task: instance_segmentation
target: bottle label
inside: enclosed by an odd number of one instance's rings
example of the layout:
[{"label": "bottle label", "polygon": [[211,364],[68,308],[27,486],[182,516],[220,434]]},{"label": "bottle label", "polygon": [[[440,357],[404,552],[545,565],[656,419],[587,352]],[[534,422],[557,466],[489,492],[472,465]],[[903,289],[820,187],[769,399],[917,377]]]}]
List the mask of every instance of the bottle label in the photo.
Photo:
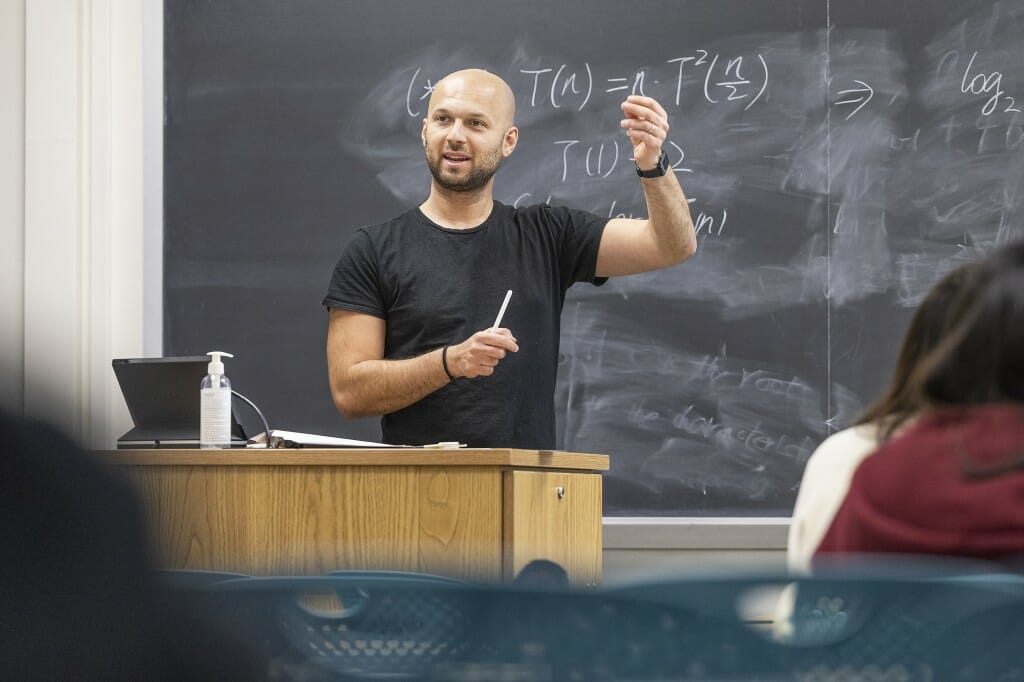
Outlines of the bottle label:
[{"label": "bottle label", "polygon": [[231,394],[230,389],[212,387],[201,389],[201,406],[200,445],[208,447],[230,447],[231,441],[230,427],[231,403]]}]

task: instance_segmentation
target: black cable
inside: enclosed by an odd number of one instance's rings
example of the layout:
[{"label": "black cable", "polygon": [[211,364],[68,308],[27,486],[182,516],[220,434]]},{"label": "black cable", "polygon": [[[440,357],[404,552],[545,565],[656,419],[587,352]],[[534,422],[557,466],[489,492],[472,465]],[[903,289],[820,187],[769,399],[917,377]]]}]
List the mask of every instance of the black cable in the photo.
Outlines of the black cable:
[{"label": "black cable", "polygon": [[232,389],[231,393],[239,398],[249,405],[256,412],[263,424],[265,432],[266,444],[266,448],[272,448],[271,435],[268,423],[260,409],[250,400],[238,392]]}]

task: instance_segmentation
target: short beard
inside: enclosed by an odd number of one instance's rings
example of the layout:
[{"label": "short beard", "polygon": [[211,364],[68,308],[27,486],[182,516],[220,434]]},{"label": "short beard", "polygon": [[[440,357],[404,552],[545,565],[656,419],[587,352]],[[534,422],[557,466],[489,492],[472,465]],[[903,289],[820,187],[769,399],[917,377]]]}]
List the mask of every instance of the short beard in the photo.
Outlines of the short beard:
[{"label": "short beard", "polygon": [[443,153],[436,158],[431,158],[430,152],[426,154],[427,165],[436,184],[446,190],[454,192],[471,192],[476,191],[487,185],[496,173],[502,161],[500,150],[486,153],[478,157],[480,164],[474,166],[473,170],[465,177],[460,179],[445,178],[442,173]]}]

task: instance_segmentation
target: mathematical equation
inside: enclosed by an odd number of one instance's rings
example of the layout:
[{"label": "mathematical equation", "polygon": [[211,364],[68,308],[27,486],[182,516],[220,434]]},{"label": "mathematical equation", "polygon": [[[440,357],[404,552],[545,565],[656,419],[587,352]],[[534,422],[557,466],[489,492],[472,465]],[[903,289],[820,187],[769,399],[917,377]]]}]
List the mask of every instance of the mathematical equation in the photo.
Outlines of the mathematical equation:
[{"label": "mathematical equation", "polygon": [[[685,69],[704,68],[703,93],[708,102],[716,104],[722,101],[745,102],[743,109],[748,109],[763,96],[768,83],[768,65],[759,53],[755,62],[760,65],[756,81],[746,77],[743,55],[723,61],[720,55],[698,49],[694,55],[667,60],[675,70],[671,96],[677,106],[681,100]],[[559,139],[552,142],[552,152],[560,158],[558,182],[563,184],[581,179],[608,179],[617,169],[626,168],[631,176],[634,163],[631,142],[612,138],[600,141],[586,141],[578,139]],[[581,111],[591,102],[595,84],[594,72],[589,63],[584,63],[582,72],[571,71],[564,64],[557,68],[521,69],[530,89],[529,105],[533,107],[548,106],[559,110],[573,97],[577,98],[576,110]],[[407,85],[405,106],[407,115],[416,118],[425,115],[426,103],[437,84],[417,67]],[[645,71],[640,69],[625,77],[606,78],[604,93],[628,92],[632,94],[649,95],[647,88],[650,83],[661,84],[661,80],[649,80]],[[721,236],[728,221],[728,208],[717,211],[701,211],[693,218],[697,235]],[[685,163],[686,154],[681,145],[669,138],[664,145],[675,173],[694,173]],[[620,200],[616,199],[601,206],[592,207],[592,212],[612,218],[635,218],[633,211],[619,209]],[[540,198],[530,191],[519,195],[512,204],[518,206],[537,202]],[[689,196],[688,200],[692,205],[697,199]],[[550,203],[552,198],[549,193],[544,201]]]},{"label": "mathematical equation", "polygon": [[[627,155],[632,145],[613,138],[612,141],[580,145],[581,140],[556,140],[553,145],[561,148],[561,181],[565,182],[573,170],[590,177],[607,177],[622,164],[629,164],[630,168],[634,162],[633,157]],[[678,161],[672,160],[672,167],[677,172],[693,173],[692,169],[683,167],[685,153],[681,147],[671,140],[666,140],[666,145],[670,148],[665,151],[671,159],[678,154]]]},{"label": "mathematical equation", "polygon": [[[702,95],[708,103],[737,102],[746,110],[762,99],[769,82],[769,67],[763,55],[723,55],[698,48],[693,54],[665,60],[665,73],[639,69],[599,75],[587,61],[578,66],[563,64],[520,70],[523,88],[529,92],[528,105],[532,108],[549,107],[553,109],[571,108],[581,112],[591,103],[597,93],[652,96],[666,106],[670,102],[678,107],[683,100],[684,88],[696,76],[697,82],[702,83]],[[406,111],[411,118],[424,116],[423,102],[433,93],[437,83],[418,67],[410,78],[406,92]],[[517,84],[510,83],[515,90]]]},{"label": "mathematical equation", "polygon": [[[692,216],[695,232],[698,237],[707,236],[721,237],[728,219],[728,208],[723,208],[719,211],[699,210],[696,216]],[[618,205],[619,199],[612,199],[609,203],[598,206],[591,206],[588,210],[597,215],[603,215],[610,219],[623,218],[632,219],[646,216],[646,214],[640,215],[628,210],[621,210]],[[537,199],[531,191],[518,195],[511,204],[515,208],[536,203]],[[549,193],[543,203],[550,205],[553,197]],[[688,203],[692,204],[697,200],[688,197]]]},{"label": "mathematical equation", "polygon": [[962,95],[973,97],[985,97],[980,112],[985,117],[998,113],[1021,113],[1021,107],[1016,98],[1008,93],[1003,83],[1004,73],[998,70],[986,71],[976,65],[980,53],[974,50],[961,72],[960,68],[961,54],[956,50],[950,50],[940,58],[937,69],[939,77],[946,75],[947,70],[954,71],[959,77],[959,90]]},{"label": "mathematical equation", "polygon": [[[672,68],[660,77],[647,69],[631,70],[613,75],[598,76],[588,61],[577,67],[566,64],[518,70],[523,79],[522,86],[528,93],[528,105],[532,108],[549,107],[553,109],[572,108],[581,112],[593,102],[596,93],[652,96],[664,105],[680,106],[684,99],[684,86],[689,84],[694,73],[701,84],[702,96],[708,103],[739,102],[745,111],[761,100],[769,84],[769,68],[763,54],[745,55],[723,55],[698,48],[692,55],[671,58],[665,61]],[[985,72],[975,66],[979,53],[974,50],[961,74],[960,91],[965,95],[986,97],[980,112],[986,116],[996,113],[1022,113],[1021,105],[1016,97],[1008,93],[1003,83],[1004,73],[998,70]],[[852,79],[848,86],[838,91],[832,104],[849,119],[870,102],[874,95],[873,87],[861,79]],[[418,67],[408,82],[406,93],[406,111],[411,118],[424,116],[422,103],[430,97],[437,83]],[[961,57],[957,51],[950,51],[940,59],[939,70],[951,63],[958,64]]]},{"label": "mathematical equation", "polygon": [[[561,162],[561,183],[578,177],[597,178],[608,178],[617,167],[627,164],[632,168],[635,159],[628,155],[631,145],[614,139],[608,142],[586,143],[579,140],[557,140],[552,144],[560,150]],[[711,214],[700,211],[694,222],[698,236],[703,234],[721,236],[728,218],[728,209],[722,209],[721,213]],[[668,139],[666,146],[670,160],[678,154],[678,160],[670,163],[676,173],[693,173],[692,168],[684,167],[685,151],[677,144]],[[592,212],[612,218],[638,218],[633,212],[617,209],[618,200],[612,200],[606,207],[593,207]],[[532,193],[525,193],[516,198],[514,206],[530,203],[534,198]],[[688,197],[688,203],[693,204],[697,198]],[[550,203],[550,194],[546,201]]]},{"label": "mathematical equation", "polygon": [[[1015,97],[1007,92],[1003,82],[1004,73],[998,70],[986,71],[975,67],[980,52],[974,51],[960,74],[959,90],[962,95],[985,97],[979,113],[985,117],[1000,113],[1022,113],[1021,105]],[[870,102],[874,94],[874,89],[868,83],[855,78],[850,86],[838,91],[832,105],[840,112],[847,109],[844,120],[848,120]],[[937,70],[941,76],[946,69],[958,67],[960,56],[958,51],[949,51],[940,59]]]},{"label": "mathematical equation", "polygon": [[[614,70],[585,61],[576,64],[536,61],[528,68],[520,68],[509,79],[522,108],[581,112],[607,106],[609,95],[620,99],[631,94],[653,96],[667,108],[678,107],[698,97],[715,106],[735,106],[737,111],[747,111],[764,100],[773,72],[763,53],[749,49],[740,54],[698,49],[647,68],[625,68]],[[624,170],[631,174],[633,163],[630,142],[603,136],[596,141],[563,136],[542,144],[551,144],[551,155],[560,162],[550,178],[550,186],[605,179]],[[953,51],[943,57],[938,68],[945,69],[951,87],[954,74],[961,94],[978,99],[983,118],[998,112],[1015,113],[1022,111],[1002,71],[978,67],[986,61],[978,51],[960,53]],[[832,81],[827,106],[840,121],[871,113],[869,105],[877,101],[875,87],[867,78],[850,75]],[[423,68],[416,68],[404,84],[406,115],[418,119],[426,114],[426,102],[434,91],[438,77]],[[1024,144],[1024,133],[1015,118],[1005,132],[982,120],[976,124],[980,132],[978,153],[988,149],[998,134],[1006,148],[1014,149]],[[718,208],[695,216],[698,234],[721,236],[729,220],[728,209]],[[684,145],[670,138],[663,145],[676,173],[693,173],[686,160]],[[613,217],[632,217],[631,205],[605,195],[608,199],[595,212]],[[891,135],[890,148],[917,150],[921,128],[908,135]],[[523,193],[515,202],[536,201],[549,193],[549,187],[537,193]],[[880,84],[881,92],[893,92],[893,84]],[[775,74],[787,72],[785,66],[775,62]],[[881,106],[892,106],[895,96]]]},{"label": "mathematical equation", "polygon": [[961,82],[961,90],[962,94],[989,95],[982,108],[981,113],[985,116],[990,115],[998,110],[1004,113],[1020,113],[1021,109],[1014,97],[1006,93],[1002,86],[1003,73],[999,71],[994,71],[989,73],[979,72],[972,74],[974,63],[978,55],[976,50],[972,55],[965,69]]}]

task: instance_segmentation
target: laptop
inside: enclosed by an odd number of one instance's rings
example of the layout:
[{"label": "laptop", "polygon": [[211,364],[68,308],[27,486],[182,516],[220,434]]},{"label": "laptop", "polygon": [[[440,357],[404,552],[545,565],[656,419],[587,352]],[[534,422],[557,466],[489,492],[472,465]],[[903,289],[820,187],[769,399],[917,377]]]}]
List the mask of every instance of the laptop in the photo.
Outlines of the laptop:
[{"label": "laptop", "polygon": [[[209,356],[180,357],[112,359],[112,367],[134,424],[133,428],[118,439],[118,448],[199,448],[200,400],[200,384],[207,371]],[[231,421],[232,447],[245,447],[246,438],[232,407]]]}]

